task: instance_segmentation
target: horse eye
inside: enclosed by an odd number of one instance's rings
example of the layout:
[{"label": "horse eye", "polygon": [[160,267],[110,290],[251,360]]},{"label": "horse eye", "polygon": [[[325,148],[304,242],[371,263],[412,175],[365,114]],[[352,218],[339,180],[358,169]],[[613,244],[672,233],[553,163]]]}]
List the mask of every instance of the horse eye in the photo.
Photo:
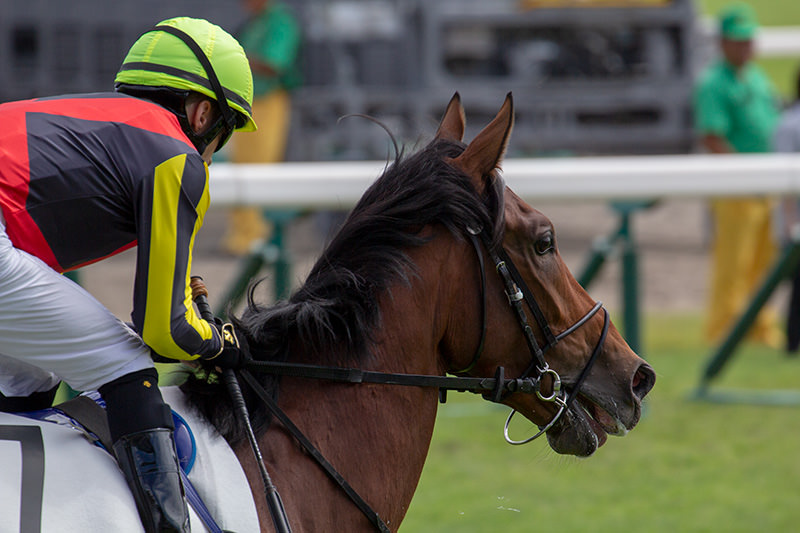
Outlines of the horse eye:
[{"label": "horse eye", "polygon": [[549,232],[543,236],[535,242],[534,247],[535,250],[538,255],[544,255],[550,252],[554,249],[554,242],[553,235]]}]

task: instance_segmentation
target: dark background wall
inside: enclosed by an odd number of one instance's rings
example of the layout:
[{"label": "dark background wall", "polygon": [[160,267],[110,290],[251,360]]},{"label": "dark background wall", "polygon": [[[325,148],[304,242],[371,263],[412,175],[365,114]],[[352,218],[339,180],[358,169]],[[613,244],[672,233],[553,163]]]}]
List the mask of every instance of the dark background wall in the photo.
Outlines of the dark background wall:
[{"label": "dark background wall", "polygon": [[[679,153],[691,150],[690,98],[694,17],[691,0],[673,0],[656,7],[586,8],[562,7],[522,10],[517,0],[286,0],[300,18],[305,36],[301,62],[305,83],[295,94],[289,160],[385,158],[389,149],[388,137],[366,120],[353,118],[338,122],[340,116],[353,113],[369,114],[382,121],[402,142],[415,142],[420,132],[429,132],[453,92],[460,91],[468,113],[468,123],[477,128],[495,113],[508,90],[514,93],[517,116],[511,155],[635,153]],[[112,90],[114,75],[130,44],[146,29],[164,18],[182,15],[208,18],[234,34],[245,18],[239,2],[232,0],[141,0],[121,2],[106,0],[3,0],[0,9],[0,101],[63,93]]]}]

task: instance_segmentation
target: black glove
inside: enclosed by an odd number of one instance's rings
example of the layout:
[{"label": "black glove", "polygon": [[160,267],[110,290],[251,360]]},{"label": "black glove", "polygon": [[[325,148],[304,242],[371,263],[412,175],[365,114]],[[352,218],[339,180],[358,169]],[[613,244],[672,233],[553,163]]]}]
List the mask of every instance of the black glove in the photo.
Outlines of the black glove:
[{"label": "black glove", "polygon": [[236,370],[243,368],[250,358],[246,339],[237,337],[234,327],[231,323],[224,323],[219,318],[215,318],[212,327],[215,327],[220,334],[222,342],[222,347],[220,352],[214,355],[203,358],[203,361],[210,365],[224,369],[230,368]]}]

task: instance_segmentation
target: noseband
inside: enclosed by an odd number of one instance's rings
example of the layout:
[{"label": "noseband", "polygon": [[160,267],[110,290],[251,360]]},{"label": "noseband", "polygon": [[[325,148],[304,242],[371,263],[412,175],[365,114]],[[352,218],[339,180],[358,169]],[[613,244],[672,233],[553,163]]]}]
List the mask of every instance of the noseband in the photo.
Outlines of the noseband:
[{"label": "noseband", "polygon": [[[478,258],[480,268],[482,301],[482,327],[479,345],[469,365],[463,369],[450,372],[454,374],[466,374],[476,365],[483,352],[487,327],[486,298],[486,277],[484,260],[478,236],[495,266],[495,269],[503,282],[506,295],[522,331],[532,357],[532,362],[518,379],[533,381],[535,394],[541,401],[553,403],[558,407],[558,411],[548,423],[539,427],[538,433],[524,440],[514,440],[509,437],[509,424],[517,410],[512,410],[507,419],[504,428],[504,437],[509,444],[518,445],[533,441],[551,429],[576,398],[582,385],[594,364],[605,342],[609,325],[609,315],[602,302],[598,302],[581,318],[561,333],[554,335],[539,305],[516,267],[502,246],[495,250],[486,231],[475,231],[469,228],[468,233]],[[604,322],[601,334],[590,357],[568,395],[562,387],[562,380],[558,373],[550,367],[544,357],[545,352],[581,327],[602,308],[604,315]],[[529,323],[522,303],[527,304],[546,343],[540,347]],[[542,393],[541,387],[543,379],[549,374],[553,387],[549,394]],[[497,371],[497,380],[504,379],[504,370],[500,366]],[[499,394],[491,401],[500,402],[506,394]]]}]

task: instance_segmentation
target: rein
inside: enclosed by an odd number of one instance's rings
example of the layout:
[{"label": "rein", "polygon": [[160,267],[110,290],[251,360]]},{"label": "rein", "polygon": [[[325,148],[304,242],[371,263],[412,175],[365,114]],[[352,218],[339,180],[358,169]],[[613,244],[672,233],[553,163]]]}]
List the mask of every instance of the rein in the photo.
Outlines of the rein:
[{"label": "rein", "polygon": [[[451,390],[483,394],[484,399],[499,403],[510,393],[536,394],[541,401],[556,403],[558,410],[551,420],[533,436],[521,441],[512,440],[508,433],[509,424],[516,410],[512,410],[505,423],[504,435],[507,442],[516,445],[527,443],[539,437],[552,428],[575,399],[603,347],[609,327],[609,314],[598,301],[585,315],[561,333],[554,335],[541,309],[505,250],[501,246],[498,251],[493,250],[487,233],[467,230],[478,257],[481,276],[481,304],[482,326],[479,345],[469,365],[461,370],[448,372],[452,374],[466,374],[476,365],[483,352],[487,327],[485,266],[478,233],[504,284],[507,297],[523,333],[532,356],[532,363],[519,378],[506,378],[504,366],[497,367],[494,377],[442,376],[388,373],[362,370],[355,368],[333,367],[282,362],[249,360],[240,375],[272,413],[364,514],[378,531],[389,532],[389,528],[380,517],[334,468],[283,411],[249,371],[278,375],[336,381],[354,384],[366,383],[437,388],[440,392],[440,398],[444,401],[443,391]],[[604,315],[603,329],[591,355],[568,396],[562,388],[562,381],[558,373],[549,366],[544,357],[545,352],[585,324],[602,308]],[[544,346],[540,347],[528,322],[522,303],[526,303],[546,341]],[[541,383],[548,374],[552,382],[551,394],[542,394]]]},{"label": "rein", "polygon": [[[291,533],[291,528],[280,496],[267,470],[254,433],[251,425],[250,416],[235,373],[233,369],[228,368],[223,371],[223,379],[234,406],[234,411],[245,427],[245,431],[261,476],[262,483],[267,504],[275,529],[279,533]],[[191,280],[192,297],[202,317],[210,323],[214,321],[214,316],[207,299],[207,290],[202,278],[194,275]],[[187,487],[192,486],[186,482]]]}]

